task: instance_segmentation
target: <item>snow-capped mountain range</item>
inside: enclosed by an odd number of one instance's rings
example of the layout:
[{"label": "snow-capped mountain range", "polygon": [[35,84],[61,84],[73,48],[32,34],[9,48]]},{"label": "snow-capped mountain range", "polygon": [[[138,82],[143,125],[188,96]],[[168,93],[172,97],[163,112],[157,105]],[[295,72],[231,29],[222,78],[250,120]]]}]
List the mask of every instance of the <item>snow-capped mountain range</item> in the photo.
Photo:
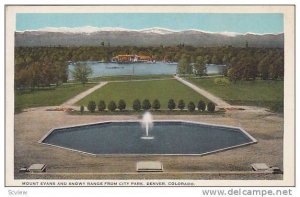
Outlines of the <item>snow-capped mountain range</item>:
[{"label": "snow-capped mountain range", "polygon": [[160,34],[164,35],[165,34],[169,34],[181,32],[193,32],[191,31],[198,32],[214,34],[219,34],[229,36],[243,35],[247,34],[260,35],[271,34],[276,35],[278,34],[270,33],[261,34],[249,32],[244,33],[230,32],[212,32],[196,29],[191,29],[179,31],[177,30],[173,30],[165,28],[156,27],[137,30],[118,27],[101,27],[86,26],[82,27],[48,27],[35,30],[15,31],[19,33],[30,32],[50,32],[71,33],[85,33],[90,34],[88,33],[103,32],[134,32],[149,33]]},{"label": "snow-capped mountain range", "polygon": [[210,32],[196,29],[192,29],[177,31],[158,27],[136,30],[117,27],[98,27],[87,26],[83,27],[76,27],[72,28],[68,27],[50,27],[34,30],[16,31],[15,35],[16,37],[16,46],[30,46],[69,45],[67,46],[74,45],[76,46],[81,45],[98,45],[100,40],[108,42],[112,45],[134,45],[138,46],[161,45],[159,44],[168,45],[176,45],[180,43],[197,46],[217,46],[224,45],[243,46],[247,41],[251,47],[251,43],[253,46],[274,47],[283,47],[283,33],[274,34],[272,33],[260,34],[248,32],[247,33],[227,32]]}]

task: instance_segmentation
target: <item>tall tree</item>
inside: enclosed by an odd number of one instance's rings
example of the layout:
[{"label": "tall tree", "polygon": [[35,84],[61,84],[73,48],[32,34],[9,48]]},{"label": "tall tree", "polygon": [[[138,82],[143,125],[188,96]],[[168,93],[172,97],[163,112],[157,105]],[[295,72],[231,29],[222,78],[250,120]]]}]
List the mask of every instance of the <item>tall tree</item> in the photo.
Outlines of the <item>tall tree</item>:
[{"label": "tall tree", "polygon": [[41,83],[42,78],[43,78],[41,74],[42,74],[41,70],[41,66],[37,63],[39,62],[33,62],[28,68],[28,76],[29,76],[28,80],[28,84],[31,84],[29,85],[32,91],[35,87],[39,87]]},{"label": "tall tree", "polygon": [[269,72],[270,58],[267,56],[265,57],[259,62],[258,67],[258,71],[260,74],[262,79],[265,80],[269,79]]},{"label": "tall tree", "polygon": [[88,81],[88,77],[92,74],[92,70],[90,66],[86,64],[77,63],[75,66],[74,71],[73,69],[72,74],[74,79],[79,81],[83,84],[84,84]]},{"label": "tall tree", "polygon": [[233,66],[228,69],[228,74],[227,74],[230,80],[234,82],[235,83],[237,81],[242,79],[242,69],[238,66]]},{"label": "tall tree", "polygon": [[182,55],[182,56],[179,62],[178,61],[177,72],[180,74],[191,74],[192,72],[192,66],[190,65],[190,61],[189,63],[187,56],[186,58],[186,55]]},{"label": "tall tree", "polygon": [[196,61],[194,65],[194,73],[199,76],[202,76],[206,74],[206,66],[207,62],[205,58],[201,56],[198,56],[196,59]]},{"label": "tall tree", "polygon": [[215,55],[214,54],[211,60],[211,63],[214,64],[218,64],[219,63],[218,60],[217,56]]},{"label": "tall tree", "polygon": [[255,80],[255,79],[257,75],[257,66],[254,62],[254,61],[253,57],[249,54],[243,54],[243,55],[240,59],[240,61],[235,65],[238,66],[242,71],[242,79],[249,80]]},{"label": "tall tree", "polygon": [[276,58],[271,64],[269,68],[269,73],[271,78],[275,80],[279,79],[283,79],[284,75],[284,62],[283,57],[280,56]]}]

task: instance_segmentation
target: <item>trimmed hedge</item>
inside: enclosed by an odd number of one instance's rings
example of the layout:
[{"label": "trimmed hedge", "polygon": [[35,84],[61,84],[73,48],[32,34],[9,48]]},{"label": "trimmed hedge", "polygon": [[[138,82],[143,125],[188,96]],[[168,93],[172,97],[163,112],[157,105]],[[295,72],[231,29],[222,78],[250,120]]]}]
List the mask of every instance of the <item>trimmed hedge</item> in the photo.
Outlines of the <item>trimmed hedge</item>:
[{"label": "trimmed hedge", "polygon": [[114,101],[110,101],[108,105],[108,109],[111,111],[115,111],[117,107],[115,102]]},{"label": "trimmed hedge", "polygon": [[161,106],[160,103],[158,99],[156,99],[153,101],[152,108],[155,110],[159,110]]},{"label": "trimmed hedge", "polygon": [[182,111],[185,107],[185,102],[181,99],[180,101],[179,99],[178,106],[177,107]]},{"label": "trimmed hedge", "polygon": [[207,105],[207,110],[210,112],[214,112],[215,110],[215,104],[211,102],[210,101]]},{"label": "trimmed hedge", "polygon": [[89,111],[93,113],[94,111],[95,113],[96,105],[95,101],[89,101],[88,106],[87,107]]},{"label": "trimmed hedge", "polygon": [[133,105],[133,107],[131,107],[135,110],[133,111],[140,111],[141,109],[141,104],[139,99],[135,99],[137,100],[134,100]]},{"label": "trimmed hedge", "polygon": [[126,109],[126,102],[122,99],[120,99],[118,103],[118,108],[120,111],[124,111],[122,110]]},{"label": "trimmed hedge", "polygon": [[199,111],[205,111],[206,107],[206,105],[204,101],[200,100],[198,103],[197,107]]},{"label": "trimmed hedge", "polygon": [[144,99],[146,100],[143,100],[142,104],[142,108],[145,110],[149,110],[151,108],[151,104],[149,100],[148,99]]},{"label": "trimmed hedge", "polygon": [[193,102],[189,102],[188,107],[188,111],[190,112],[194,112],[195,110],[195,104]]},{"label": "trimmed hedge", "polygon": [[174,100],[172,99],[171,98],[168,102],[168,107],[170,110],[174,110],[176,108],[176,104]]},{"label": "trimmed hedge", "polygon": [[104,111],[106,109],[106,105],[104,100],[100,100],[98,103],[98,111]]}]

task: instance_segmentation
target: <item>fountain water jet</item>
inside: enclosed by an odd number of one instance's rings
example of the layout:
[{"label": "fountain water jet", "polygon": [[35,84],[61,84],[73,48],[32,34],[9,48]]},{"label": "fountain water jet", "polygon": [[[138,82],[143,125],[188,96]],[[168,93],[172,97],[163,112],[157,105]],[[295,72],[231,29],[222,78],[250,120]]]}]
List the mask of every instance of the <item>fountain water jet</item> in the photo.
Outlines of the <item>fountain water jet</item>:
[{"label": "fountain water jet", "polygon": [[142,123],[142,127],[145,128],[146,132],[146,136],[142,136],[141,139],[154,139],[154,137],[153,136],[149,136],[149,129],[152,128],[153,124],[152,116],[150,112],[146,112],[143,116],[142,122],[140,123]]}]

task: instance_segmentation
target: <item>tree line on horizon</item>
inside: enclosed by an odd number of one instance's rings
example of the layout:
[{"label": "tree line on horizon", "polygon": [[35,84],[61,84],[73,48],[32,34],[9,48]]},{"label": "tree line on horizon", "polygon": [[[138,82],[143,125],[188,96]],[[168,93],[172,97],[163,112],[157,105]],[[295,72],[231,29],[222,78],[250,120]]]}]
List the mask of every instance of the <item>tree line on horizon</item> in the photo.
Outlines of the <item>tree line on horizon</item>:
[{"label": "tree line on horizon", "polygon": [[[29,88],[33,90],[39,87],[46,87],[52,84],[58,85],[68,80],[68,65],[70,61],[74,62],[83,61],[100,61],[109,62],[112,57],[121,54],[128,54],[147,55],[153,57],[156,61],[179,62],[178,73],[185,74],[192,74],[201,75],[205,74],[203,70],[203,64],[224,64],[229,67],[224,74],[234,81],[241,80],[252,80],[258,77],[265,79],[283,79],[284,67],[284,49],[280,48],[262,48],[225,46],[219,47],[197,47],[180,44],[176,46],[139,47],[133,46],[105,46],[59,47],[15,47],[15,84],[16,88],[21,89]],[[193,67],[190,66],[193,62]]]}]

